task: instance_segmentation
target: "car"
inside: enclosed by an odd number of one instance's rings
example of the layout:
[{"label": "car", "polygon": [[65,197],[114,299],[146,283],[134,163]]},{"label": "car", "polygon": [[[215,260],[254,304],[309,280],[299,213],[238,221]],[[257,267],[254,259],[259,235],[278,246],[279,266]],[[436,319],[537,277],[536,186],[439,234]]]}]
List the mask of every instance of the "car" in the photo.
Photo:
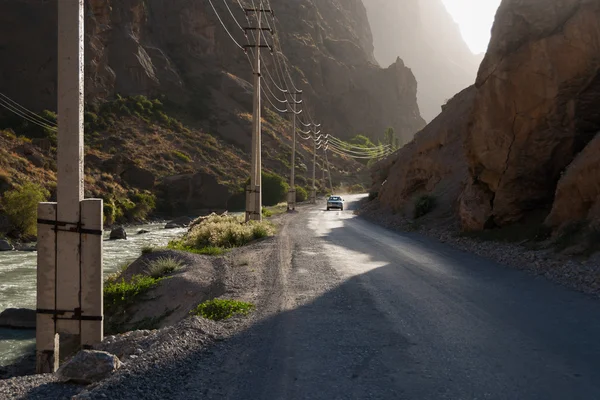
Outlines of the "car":
[{"label": "car", "polygon": [[338,196],[330,196],[327,201],[327,209],[328,211],[333,208],[339,209],[343,211],[344,209],[344,201],[342,197]]}]

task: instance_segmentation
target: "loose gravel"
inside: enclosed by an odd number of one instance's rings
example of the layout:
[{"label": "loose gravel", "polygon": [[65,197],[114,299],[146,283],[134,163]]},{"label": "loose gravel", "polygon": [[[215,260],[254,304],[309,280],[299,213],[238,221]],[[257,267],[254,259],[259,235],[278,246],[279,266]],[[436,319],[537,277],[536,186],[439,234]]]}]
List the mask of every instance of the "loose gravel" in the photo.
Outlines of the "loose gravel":
[{"label": "loose gravel", "polygon": [[458,235],[460,231],[458,224],[454,223],[442,224],[435,226],[415,226],[414,222],[399,215],[394,215],[389,212],[378,207],[376,201],[364,205],[355,213],[371,221],[392,230],[418,233],[448,244],[458,249],[490,259],[507,266],[528,272],[534,275],[542,276],[554,282],[578,291],[600,297],[600,254],[597,254],[582,262],[562,254],[558,254],[552,249],[532,250],[518,243],[483,241]]}]

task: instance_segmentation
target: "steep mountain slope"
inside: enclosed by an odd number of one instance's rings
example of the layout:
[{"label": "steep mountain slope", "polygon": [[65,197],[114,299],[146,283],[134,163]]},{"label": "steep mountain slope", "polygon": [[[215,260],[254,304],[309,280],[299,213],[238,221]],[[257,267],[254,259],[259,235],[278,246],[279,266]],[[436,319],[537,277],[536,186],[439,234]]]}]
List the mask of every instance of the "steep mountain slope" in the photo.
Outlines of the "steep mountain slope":
[{"label": "steep mountain slope", "polygon": [[417,97],[422,116],[429,122],[439,114],[444,103],[460,91],[474,83],[479,65],[484,55],[473,55],[463,40],[458,26],[447,11],[441,0],[362,0],[366,7],[373,32],[376,59],[384,66],[391,64],[398,57],[402,58],[415,75],[418,83]]},{"label": "steep mountain slope", "polygon": [[[498,12],[488,52],[481,66],[471,99],[459,94],[469,104],[461,110],[454,107],[456,99],[451,101],[441,115],[416,136],[415,142],[376,167],[374,182],[383,206],[407,213],[407,200],[423,194],[441,195],[448,179],[460,178],[463,190],[454,192],[444,203],[444,208],[460,221],[464,230],[480,231],[485,229],[500,228],[523,222],[531,228],[539,227],[540,238],[551,232],[562,241],[561,246],[597,247],[600,230],[600,200],[598,138],[600,122],[600,4],[594,0],[558,0],[549,4],[533,0],[504,0]],[[442,139],[446,137],[448,129],[459,129],[455,138],[465,145],[456,150],[450,169],[464,172],[429,180],[427,185],[416,186],[398,195],[398,185],[405,185],[401,178],[407,167],[418,161],[420,175],[427,177],[436,172],[428,164],[435,165],[447,152]],[[437,150],[422,145],[434,140],[441,144]]]},{"label": "steep mountain slope", "polygon": [[[97,180],[105,179],[103,173],[111,176],[126,196],[132,191],[147,190],[164,197],[158,200],[169,203],[174,199],[190,199],[187,203],[165,208],[179,213],[206,208],[224,207],[245,180],[250,143],[252,99],[252,72],[245,54],[229,38],[208,2],[201,0],[86,0],[85,95],[87,104],[86,125],[86,150]],[[360,0],[294,1],[272,0],[277,18],[276,28],[289,61],[289,72],[298,86],[302,88],[312,116],[322,122],[327,131],[341,137],[349,137],[361,132],[380,138],[389,125],[407,141],[424,124],[416,103],[416,80],[400,60],[384,70],[374,63],[372,39],[365,10]],[[0,3],[0,90],[33,111],[56,110],[57,1],[16,0]],[[288,175],[290,151],[290,122],[266,110],[269,105],[265,97],[264,164],[266,170]],[[361,164],[331,156],[334,184],[352,185],[364,178]],[[27,138],[13,139],[10,149],[25,141],[50,161],[56,156],[52,144],[39,145],[47,132],[36,132],[38,138],[29,144]],[[300,146],[298,181],[306,185],[311,162],[308,142]],[[245,43],[243,33],[232,19],[224,2],[213,2],[228,28],[241,43]],[[11,118],[1,118],[1,128],[11,128],[17,136],[32,136],[29,128]],[[271,54],[264,50],[264,65],[277,80],[278,75]],[[240,24],[247,25],[236,0],[227,2]],[[131,171],[148,170],[154,179],[131,179]],[[10,170],[12,163],[6,163],[10,184],[19,184],[22,180]],[[91,185],[93,195],[111,196],[102,187]],[[165,193],[165,186],[181,188],[182,192]],[[153,99],[160,99],[160,107],[144,106]],[[48,169],[53,170],[53,163],[45,163]]]}]

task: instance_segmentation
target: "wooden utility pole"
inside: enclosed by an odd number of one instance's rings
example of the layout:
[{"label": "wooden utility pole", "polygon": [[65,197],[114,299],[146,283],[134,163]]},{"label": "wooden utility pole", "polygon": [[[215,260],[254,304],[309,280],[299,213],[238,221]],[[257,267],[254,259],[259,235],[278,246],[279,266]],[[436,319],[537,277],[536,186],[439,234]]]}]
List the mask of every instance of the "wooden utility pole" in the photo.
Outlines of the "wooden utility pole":
[{"label": "wooden utility pole", "polygon": [[257,27],[245,27],[245,31],[252,30],[258,31],[255,44],[245,45],[244,48],[255,47],[254,84],[253,115],[252,145],[250,180],[250,184],[246,191],[246,208],[245,221],[253,220],[258,221],[262,221],[262,165],[261,150],[262,146],[261,141],[261,50],[262,47],[271,48],[266,44],[261,44],[261,39],[262,31],[270,31],[270,28],[262,28],[262,12],[271,12],[271,10],[261,9],[247,8],[243,10],[247,13],[256,13]]},{"label": "wooden utility pole", "polygon": [[84,0],[58,1],[58,135],[57,158],[57,203],[40,203],[38,207],[38,258],[37,279],[36,372],[41,373],[53,372],[58,368],[60,336],[75,337],[81,347],[88,347],[103,340],[102,258],[102,199],[84,199],[83,117],[84,95]]}]

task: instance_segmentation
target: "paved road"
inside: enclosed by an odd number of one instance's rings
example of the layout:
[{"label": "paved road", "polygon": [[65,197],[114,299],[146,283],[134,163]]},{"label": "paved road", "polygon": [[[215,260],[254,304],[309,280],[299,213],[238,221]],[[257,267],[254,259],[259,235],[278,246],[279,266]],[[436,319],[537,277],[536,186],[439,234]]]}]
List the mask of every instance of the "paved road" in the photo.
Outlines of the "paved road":
[{"label": "paved road", "polygon": [[[347,211],[302,210],[283,231],[281,284],[285,293],[281,298],[279,312],[233,340],[223,359],[222,367],[212,374],[210,386],[202,391],[205,398],[254,399],[600,399],[600,302],[547,282],[417,236],[400,235],[381,228],[354,216],[351,210],[357,197],[350,197]],[[285,260],[287,249],[292,255]]]}]

